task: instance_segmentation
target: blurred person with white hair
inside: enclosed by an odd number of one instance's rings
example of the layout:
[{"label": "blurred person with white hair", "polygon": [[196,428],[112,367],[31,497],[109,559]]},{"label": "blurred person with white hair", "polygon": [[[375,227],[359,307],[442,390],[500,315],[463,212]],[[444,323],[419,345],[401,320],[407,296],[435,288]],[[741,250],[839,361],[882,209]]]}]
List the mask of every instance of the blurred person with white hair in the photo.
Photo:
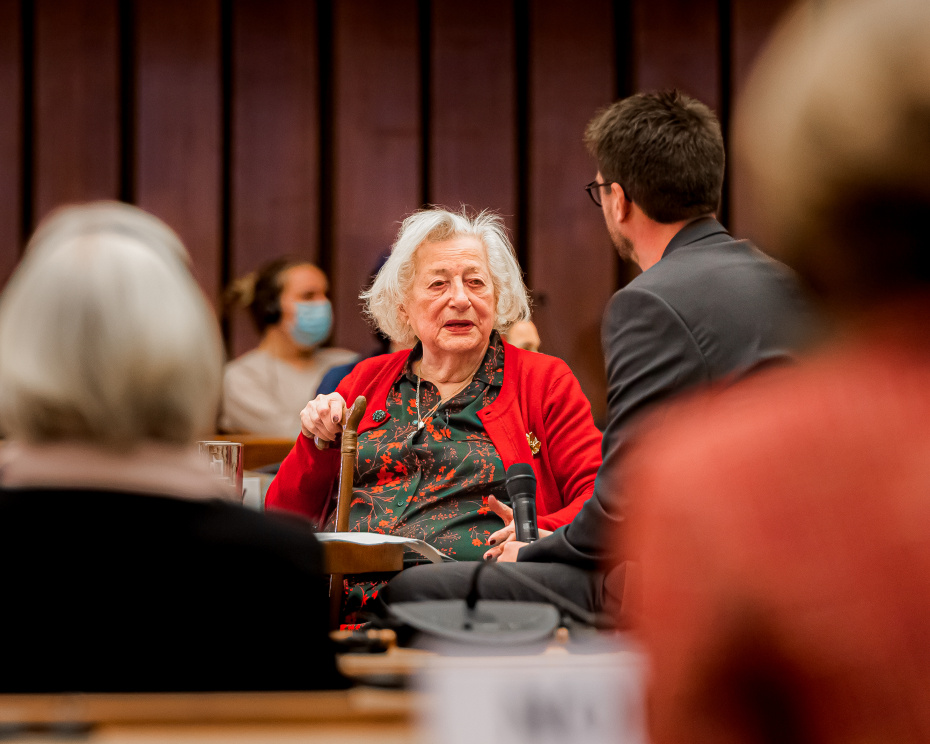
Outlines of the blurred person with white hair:
[{"label": "blurred person with white hair", "polygon": [[[474,216],[433,208],[416,212],[404,221],[390,255],[370,289],[363,293],[371,319],[391,340],[414,348],[362,361],[332,394],[318,396],[302,411],[303,433],[269,489],[266,506],[305,514],[325,525],[334,523],[331,496],[340,461],[338,449],[318,451],[312,437],[330,441],[339,433],[347,403],[361,394],[367,397],[367,411],[360,424],[355,491],[350,514],[350,530],[378,532],[424,539],[455,561],[474,561],[482,558],[488,537],[502,525],[498,514],[508,514],[504,471],[515,463],[531,463],[538,482],[536,501],[540,527],[551,530],[571,520],[592,492],[600,455],[600,434],[594,424],[589,403],[567,365],[559,359],[518,349],[502,340],[501,333],[530,315],[520,268],[500,218],[485,212]],[[344,607],[347,616],[366,606],[383,582],[357,582],[349,576],[350,591]]]},{"label": "blurred person with white hair", "polygon": [[[215,316],[188,269],[189,257],[177,236],[163,222],[135,207],[112,201],[63,207],[42,221],[0,300],[0,420],[7,438],[0,460],[0,584],[3,588],[5,645],[0,657],[0,690],[7,692],[114,691],[307,688],[339,683],[326,637],[325,589],[320,575],[321,551],[308,524],[249,512],[198,456],[195,440],[212,428],[220,392],[222,348]],[[285,614],[307,630],[306,641],[289,641],[286,650],[270,639],[258,644],[248,633],[269,610]]]},{"label": "blurred person with white hair", "polygon": [[834,320],[837,334],[824,347],[794,368],[772,371],[739,387],[689,402],[648,428],[622,468],[634,499],[629,522],[633,553],[640,560],[643,594],[639,633],[649,656],[652,742],[930,742],[930,333],[930,5],[924,0],[821,0],[798,5],[759,60],[736,111],[734,146],[753,190],[756,228],[769,246],[804,276]]}]

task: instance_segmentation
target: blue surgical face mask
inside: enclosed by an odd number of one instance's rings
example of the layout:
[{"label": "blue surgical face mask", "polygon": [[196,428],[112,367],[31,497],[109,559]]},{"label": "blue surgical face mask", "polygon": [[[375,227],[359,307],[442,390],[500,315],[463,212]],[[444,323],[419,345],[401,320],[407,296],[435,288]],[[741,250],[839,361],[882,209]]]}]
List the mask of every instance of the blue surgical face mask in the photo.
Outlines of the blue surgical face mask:
[{"label": "blue surgical face mask", "polygon": [[331,303],[328,299],[315,301],[295,303],[295,321],[290,330],[292,339],[299,347],[313,347],[318,345],[328,338],[332,329],[333,316]]}]

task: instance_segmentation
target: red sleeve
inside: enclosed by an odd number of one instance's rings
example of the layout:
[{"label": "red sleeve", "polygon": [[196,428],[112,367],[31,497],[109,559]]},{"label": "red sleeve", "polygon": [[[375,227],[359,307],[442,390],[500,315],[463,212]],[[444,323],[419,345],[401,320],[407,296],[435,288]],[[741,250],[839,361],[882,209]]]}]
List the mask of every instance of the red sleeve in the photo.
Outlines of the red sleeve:
[{"label": "red sleeve", "polygon": [[571,522],[580,510],[585,502],[593,493],[593,487],[589,492],[580,497],[573,500],[565,507],[550,514],[538,517],[538,527],[545,530],[552,531]]},{"label": "red sleeve", "polygon": [[[312,439],[300,434],[293,448],[281,465],[267,492],[265,503],[266,509],[278,509],[294,512],[308,517],[319,525],[325,520],[331,508],[330,498],[338,475],[341,457],[339,447],[334,446],[322,451],[318,449]],[[386,357],[375,357],[360,362],[338,385],[336,391],[351,405],[359,394],[372,395],[372,381],[385,367]],[[394,366],[401,364],[405,358],[395,355]],[[371,410],[374,406],[369,405],[369,410],[363,423],[370,422]],[[390,373],[384,379],[390,381]]]},{"label": "red sleeve", "polygon": [[340,454],[338,447],[331,447],[326,450],[318,450],[312,439],[301,434],[271,483],[265,499],[265,509],[278,509],[294,512],[308,517],[318,524],[324,519],[328,511],[329,499],[334,481],[338,473]]},{"label": "red sleeve", "polygon": [[539,452],[554,481],[556,493],[544,495],[545,503],[540,505],[539,526],[544,529],[553,530],[570,522],[593,493],[596,475],[601,462],[601,434],[594,424],[590,404],[574,375],[563,363],[559,365],[541,402],[545,428],[545,447]]}]

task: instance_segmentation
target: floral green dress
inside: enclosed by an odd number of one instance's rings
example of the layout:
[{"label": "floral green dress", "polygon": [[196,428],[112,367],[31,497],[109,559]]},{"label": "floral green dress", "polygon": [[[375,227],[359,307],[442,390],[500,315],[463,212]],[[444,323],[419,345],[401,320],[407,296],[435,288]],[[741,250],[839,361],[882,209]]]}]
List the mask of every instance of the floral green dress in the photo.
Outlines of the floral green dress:
[{"label": "floral green dress", "polygon": [[[504,348],[498,333],[493,332],[486,355],[468,387],[441,404],[439,391],[431,382],[421,381],[419,407],[426,423],[421,430],[417,426],[417,378],[412,366],[423,354],[419,344],[413,349],[403,372],[392,387],[385,403],[391,424],[360,434],[354,494],[350,509],[349,530],[376,532],[422,539],[452,559],[468,561],[479,560],[487,549],[486,539],[504,524],[488,508],[488,497],[492,494],[507,504],[503,464],[477,413],[496,399],[503,383]],[[363,578],[347,576],[343,614],[347,622],[358,622],[370,601],[376,596],[388,577],[367,575]],[[408,551],[404,565],[412,565],[424,560]],[[326,529],[332,529],[336,516],[331,515]]]}]

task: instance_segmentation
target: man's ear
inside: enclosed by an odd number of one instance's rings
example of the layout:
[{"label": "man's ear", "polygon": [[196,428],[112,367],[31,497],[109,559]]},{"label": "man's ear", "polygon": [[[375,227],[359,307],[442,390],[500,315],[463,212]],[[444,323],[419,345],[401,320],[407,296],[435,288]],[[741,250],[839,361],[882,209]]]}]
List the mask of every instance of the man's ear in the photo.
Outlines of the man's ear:
[{"label": "man's ear", "polygon": [[618,223],[622,223],[629,218],[633,202],[628,199],[624,190],[618,183],[612,183],[610,188],[614,198],[611,200],[614,211],[614,217]]}]

